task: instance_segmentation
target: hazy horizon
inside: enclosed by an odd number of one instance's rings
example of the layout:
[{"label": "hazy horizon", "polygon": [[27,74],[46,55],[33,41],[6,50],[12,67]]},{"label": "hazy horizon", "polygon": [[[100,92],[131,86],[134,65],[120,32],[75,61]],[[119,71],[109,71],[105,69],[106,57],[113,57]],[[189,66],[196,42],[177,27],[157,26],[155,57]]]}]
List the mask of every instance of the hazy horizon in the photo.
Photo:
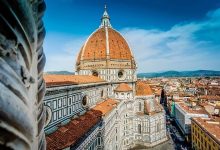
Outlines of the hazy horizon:
[{"label": "hazy horizon", "polygon": [[[180,72],[184,72],[199,71],[215,71],[220,72],[220,70],[208,70],[200,69],[198,70],[168,70],[162,71],[148,72],[136,72],[139,73],[161,73],[173,71]],[[75,71],[60,70],[50,70],[48,71],[43,71],[46,72],[66,72],[75,73]]]}]

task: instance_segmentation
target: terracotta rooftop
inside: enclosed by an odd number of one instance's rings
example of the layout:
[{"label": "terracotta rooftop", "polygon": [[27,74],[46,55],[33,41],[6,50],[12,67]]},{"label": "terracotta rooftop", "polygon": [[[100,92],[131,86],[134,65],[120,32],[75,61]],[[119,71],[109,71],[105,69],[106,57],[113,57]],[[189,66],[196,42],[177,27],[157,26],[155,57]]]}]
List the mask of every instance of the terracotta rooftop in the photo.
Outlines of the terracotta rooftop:
[{"label": "terracotta rooftop", "polygon": [[132,89],[128,84],[124,83],[120,83],[115,90],[115,91],[120,92],[125,92],[132,91]]},{"label": "terracotta rooftop", "polygon": [[204,107],[210,105],[206,102],[199,102],[198,105]]},{"label": "terracotta rooftop", "polygon": [[212,100],[216,101],[220,101],[220,96],[210,95],[204,95],[200,96],[200,99]]},{"label": "terracotta rooftop", "polygon": [[[79,63],[79,61],[88,60],[94,60],[107,59],[107,55],[106,51],[107,45],[109,45],[109,53],[110,59],[130,60],[132,59],[132,54],[130,49],[125,39],[115,30],[111,28],[106,28],[102,27],[97,30],[92,34],[89,37],[83,46],[80,51],[77,59],[77,63]],[[105,33],[108,32],[108,34]],[[107,34],[108,36],[108,37],[106,36]],[[107,37],[107,41],[106,39]]]},{"label": "terracotta rooftop", "polygon": [[188,113],[199,114],[208,114],[206,110],[202,107],[197,107],[191,108],[191,107],[186,105],[185,103],[178,103],[178,104],[184,111]]},{"label": "terracotta rooftop", "polygon": [[179,97],[192,97],[193,95],[192,94],[180,92],[179,95]]},{"label": "terracotta rooftop", "polygon": [[153,95],[152,88],[151,90],[150,86],[142,81],[137,81],[136,86],[136,95],[138,96],[142,96]]},{"label": "terracotta rooftop", "polygon": [[105,116],[115,108],[118,103],[118,101],[112,99],[108,99],[96,105],[93,109],[98,111],[102,112],[102,115]]},{"label": "terracotta rooftop", "polygon": [[200,126],[202,130],[203,130],[217,142],[220,144],[220,122],[214,119],[209,118],[205,118],[197,117],[196,118],[192,118],[192,119],[196,124]]},{"label": "terracotta rooftop", "polygon": [[181,102],[179,103],[184,102],[182,100],[178,99],[169,99],[168,102],[170,104],[172,104],[174,100],[175,103],[178,103]]},{"label": "terracotta rooftop", "polygon": [[68,85],[87,84],[90,83],[94,83],[105,82],[105,80],[101,79],[101,78],[89,75],[45,75],[43,76],[46,83],[46,86],[49,87],[53,86]]},{"label": "terracotta rooftop", "polygon": [[47,150],[54,150],[63,149],[68,147],[74,144],[84,135],[95,125],[101,120],[102,113],[100,111],[94,110],[90,110],[83,115],[78,118],[73,120],[67,124],[61,127],[57,130],[51,134],[46,136],[47,146]]},{"label": "terracotta rooftop", "polygon": [[187,99],[189,100],[187,101],[192,102],[198,102],[199,100],[194,97],[191,97]]},{"label": "terracotta rooftop", "polygon": [[178,102],[176,103],[181,102],[183,101],[179,99],[174,99],[174,102]]}]

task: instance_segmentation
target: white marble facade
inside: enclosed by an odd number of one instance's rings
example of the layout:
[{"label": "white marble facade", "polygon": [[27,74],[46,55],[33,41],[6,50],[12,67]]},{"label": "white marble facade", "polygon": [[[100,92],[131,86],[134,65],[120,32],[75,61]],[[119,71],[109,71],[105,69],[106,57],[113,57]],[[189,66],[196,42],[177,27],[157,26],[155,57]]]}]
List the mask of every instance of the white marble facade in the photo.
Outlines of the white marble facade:
[{"label": "white marble facade", "polygon": [[[94,133],[85,140],[87,142],[82,142],[82,145],[79,145],[78,149],[98,149],[95,145],[99,143],[100,147],[107,150],[119,149],[128,149],[138,144],[142,144],[146,146],[153,146],[166,140],[165,114],[164,111],[161,111],[152,115],[146,115],[144,112],[144,101],[150,101],[154,100],[154,95],[150,96],[137,96],[130,98],[124,99],[120,97],[119,98],[115,97],[115,98],[119,103],[108,115],[103,117],[103,122],[93,131]],[[49,106],[51,110],[52,114],[51,121],[45,129],[46,133],[51,133],[57,129],[61,125],[63,125],[69,122],[71,117],[73,118],[85,113],[88,108],[91,108],[108,97],[107,89],[112,85],[108,83],[102,84],[90,85],[80,85],[74,86],[58,87],[48,88],[44,101],[45,105]],[[87,96],[88,98],[86,106],[82,104],[83,97]],[[93,138],[95,134],[97,137]],[[97,140],[97,142],[92,142]]]},{"label": "white marble facade", "polygon": [[[55,87],[47,88],[46,94],[44,100],[44,104],[49,107],[51,112],[52,112],[51,119],[49,123],[46,127],[45,129],[46,133],[50,133],[54,131],[58,128],[57,124],[64,124],[68,123],[70,118],[76,117],[80,115],[85,113],[86,109],[94,106],[99,102],[103,101],[107,96],[108,83],[101,83],[99,84],[95,84],[91,85],[87,84],[79,85],[67,86]],[[86,105],[84,106],[82,102],[84,97],[86,97]]]}]

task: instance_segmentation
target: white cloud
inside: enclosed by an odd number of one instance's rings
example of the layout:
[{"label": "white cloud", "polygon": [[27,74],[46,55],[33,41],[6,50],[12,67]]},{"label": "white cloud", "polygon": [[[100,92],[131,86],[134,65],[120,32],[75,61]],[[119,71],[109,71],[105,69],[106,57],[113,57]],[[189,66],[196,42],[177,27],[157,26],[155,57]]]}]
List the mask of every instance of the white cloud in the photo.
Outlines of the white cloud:
[{"label": "white cloud", "polygon": [[76,58],[81,47],[87,38],[83,36],[77,37],[76,37],[68,35],[63,35],[59,33],[48,33],[46,38],[45,41],[44,47],[47,61],[46,60],[45,71],[67,71],[74,72],[75,70],[75,66]]},{"label": "white cloud", "polygon": [[193,22],[182,24],[178,24],[174,26],[168,31],[164,31],[157,29],[153,29],[149,30],[134,28],[126,28],[121,30],[121,33],[124,35],[132,49],[136,58],[139,72],[149,72],[169,70],[186,70],[205,69],[209,69],[220,70],[220,61],[217,61],[220,56],[220,43],[215,42],[215,40],[220,40],[220,9],[208,14],[208,18],[201,22]]}]

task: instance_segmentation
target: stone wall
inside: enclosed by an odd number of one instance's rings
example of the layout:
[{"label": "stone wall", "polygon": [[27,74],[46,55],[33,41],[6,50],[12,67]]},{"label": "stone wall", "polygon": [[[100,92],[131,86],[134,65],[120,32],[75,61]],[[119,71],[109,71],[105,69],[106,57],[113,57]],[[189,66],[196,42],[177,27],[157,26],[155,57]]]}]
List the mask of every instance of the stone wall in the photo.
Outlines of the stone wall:
[{"label": "stone wall", "polygon": [[48,134],[57,130],[60,125],[62,125],[67,124],[70,120],[71,119],[83,114],[84,113],[90,108],[94,106],[99,102],[103,101],[107,96],[107,90],[108,84],[95,84],[91,85],[85,84],[81,84],[83,85],[64,86],[47,88],[47,91],[44,100],[44,105],[48,107],[52,113],[51,118],[49,123],[45,128],[45,132]]},{"label": "stone wall", "polygon": [[45,89],[45,85],[42,77],[45,60],[42,46],[45,34],[45,31],[42,19],[46,6],[43,0],[0,0],[0,90],[0,149],[35,149],[46,149],[44,130],[43,130],[46,117],[45,113],[45,109],[43,106],[43,98]]}]

